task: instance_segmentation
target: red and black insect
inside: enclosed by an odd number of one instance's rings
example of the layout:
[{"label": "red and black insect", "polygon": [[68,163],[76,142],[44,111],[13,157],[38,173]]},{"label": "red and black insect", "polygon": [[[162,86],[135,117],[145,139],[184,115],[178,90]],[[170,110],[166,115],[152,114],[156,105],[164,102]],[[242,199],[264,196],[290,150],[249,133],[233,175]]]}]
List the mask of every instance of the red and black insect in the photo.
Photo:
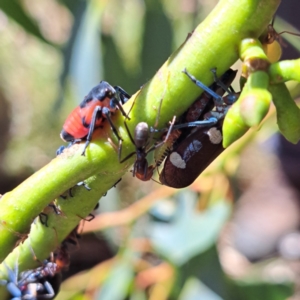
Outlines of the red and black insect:
[{"label": "red and black insect", "polygon": [[[173,146],[173,150],[169,154],[166,159],[161,173],[159,178],[162,184],[176,188],[182,188],[191,184],[216,157],[221,154],[224,149],[222,145],[222,127],[223,121],[229,106],[238,98],[230,86],[237,72],[229,69],[220,79],[216,78],[215,70],[213,70],[215,78],[215,83],[211,86],[212,90],[204,85],[184,69],[184,73],[198,86],[205,90],[199,99],[191,107],[185,116],[197,116],[201,120],[191,121],[176,125],[172,128],[182,131],[180,136]],[[222,96],[227,91],[229,95],[223,98]],[[195,127],[192,131],[189,127]]]},{"label": "red and black insect", "polygon": [[[98,85],[93,88],[79,105],[70,114],[64,124],[60,136],[65,141],[73,143],[78,142],[85,139],[86,141],[82,155],[84,155],[87,147],[91,140],[94,130],[100,127],[105,119],[107,119],[114,133],[120,142],[122,140],[110,117],[118,108],[127,119],[128,117],[122,107],[122,106],[130,97],[122,88],[117,86],[113,87],[105,81],[101,81]],[[59,154],[62,150],[60,149]]]},{"label": "red and black insect", "polygon": [[149,148],[148,148],[150,136],[150,132],[148,124],[144,122],[141,122],[136,125],[134,132],[134,139],[132,136],[126,123],[124,123],[131,141],[135,146],[136,150],[125,157],[125,158],[119,162],[122,163],[131,157],[136,153],[136,159],[133,166],[133,176],[135,176],[139,179],[143,181],[147,181],[151,179],[154,171],[157,165],[148,165],[147,157],[148,153],[160,147],[167,142],[173,126],[175,122],[176,118],[174,117],[171,123],[167,133],[163,141],[160,142]]}]

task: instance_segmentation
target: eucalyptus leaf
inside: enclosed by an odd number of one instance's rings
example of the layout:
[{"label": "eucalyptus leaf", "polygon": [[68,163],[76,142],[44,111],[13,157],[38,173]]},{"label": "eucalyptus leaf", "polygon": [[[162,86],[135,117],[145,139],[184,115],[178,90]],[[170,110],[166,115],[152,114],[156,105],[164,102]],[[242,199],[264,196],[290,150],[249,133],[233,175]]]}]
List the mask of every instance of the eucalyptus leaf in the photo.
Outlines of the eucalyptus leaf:
[{"label": "eucalyptus leaf", "polygon": [[190,260],[193,257],[211,247],[216,241],[220,231],[230,212],[230,205],[224,201],[220,201],[202,213],[195,210],[195,198],[192,193],[186,192],[180,193],[177,216],[173,217],[173,221],[169,223],[156,223],[154,222],[150,229],[151,234],[150,234],[153,245],[160,254],[166,257],[176,265],[179,266]]}]

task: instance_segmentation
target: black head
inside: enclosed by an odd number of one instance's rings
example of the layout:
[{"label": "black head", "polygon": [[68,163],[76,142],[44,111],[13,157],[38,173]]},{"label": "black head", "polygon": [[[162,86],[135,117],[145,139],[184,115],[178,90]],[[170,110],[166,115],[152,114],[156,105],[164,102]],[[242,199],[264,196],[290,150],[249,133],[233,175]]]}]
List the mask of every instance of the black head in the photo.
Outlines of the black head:
[{"label": "black head", "polygon": [[92,89],[87,95],[84,99],[80,106],[83,107],[84,107],[86,103],[91,101],[94,100],[102,101],[108,98],[111,99],[115,97],[116,93],[116,92],[113,86],[111,86],[108,82],[104,81],[101,81],[99,84],[92,88]]}]

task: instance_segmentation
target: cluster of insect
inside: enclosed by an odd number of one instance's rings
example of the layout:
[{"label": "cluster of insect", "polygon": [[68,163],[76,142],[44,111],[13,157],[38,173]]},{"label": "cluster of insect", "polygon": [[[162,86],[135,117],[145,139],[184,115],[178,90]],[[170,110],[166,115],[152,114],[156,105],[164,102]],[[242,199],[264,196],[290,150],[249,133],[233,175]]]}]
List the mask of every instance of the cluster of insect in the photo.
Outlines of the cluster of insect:
[{"label": "cluster of insect", "polygon": [[[182,188],[191,184],[199,175],[224,149],[222,145],[222,123],[228,109],[237,98],[238,94],[232,89],[231,84],[235,77],[236,72],[230,69],[219,79],[216,74],[216,69],[211,70],[215,80],[212,86],[208,87],[194,77],[185,69],[182,74],[205,91],[193,104],[184,115],[179,118],[174,117],[168,128],[156,129],[143,122],[137,124],[132,135],[125,120],[131,120],[121,107],[130,97],[123,89],[117,86],[113,87],[103,80],[90,91],[78,107],[74,109],[65,122],[60,137],[71,144],[85,140],[85,146],[81,155],[85,155],[94,130],[102,126],[104,120],[108,121],[119,142],[119,160],[121,164],[134,155],[136,156],[132,172],[134,176],[143,181],[149,181],[165,159],[165,162],[159,177],[160,182],[165,185],[176,188]],[[111,117],[118,107],[125,118],[124,124],[132,143],[135,147],[134,151],[121,160],[122,139],[112,121]],[[157,132],[162,132],[162,140],[149,147],[151,137]],[[155,163],[148,166],[147,155],[155,150]],[[56,154],[60,154],[65,148],[60,148]],[[227,96],[223,97],[226,92]]]},{"label": "cluster of insect", "polygon": [[[145,122],[138,123],[135,127],[134,132],[130,132],[127,122],[131,121],[122,106],[131,96],[119,86],[112,86],[103,80],[91,90],[78,107],[73,110],[65,122],[60,136],[64,141],[69,142],[69,147],[75,143],[85,141],[85,145],[81,154],[85,156],[94,131],[102,127],[104,120],[108,121],[113,132],[119,142],[119,162],[123,163],[130,158],[135,155],[135,160],[132,171],[133,176],[143,181],[152,180],[155,170],[158,170],[160,184],[176,188],[183,188],[189,186],[224,150],[222,143],[222,127],[224,118],[231,105],[236,101],[239,96],[231,86],[237,72],[229,68],[219,79],[216,73],[216,69],[211,70],[214,77],[214,82],[209,88],[184,69],[181,74],[204,91],[181,117],[174,116],[167,127],[159,129],[151,127]],[[70,263],[69,244],[77,246],[78,232],[78,225],[62,243],[56,251],[36,269],[23,272],[19,275],[17,260],[13,269],[4,264],[8,274],[8,280],[0,280],[0,285],[5,285],[13,300],[24,300],[53,299],[58,292],[61,280],[61,271],[68,269]],[[135,151],[122,158],[122,138],[112,120],[112,116],[118,109],[125,118],[124,124]],[[284,32],[278,33],[274,30],[272,22],[269,27],[263,44],[270,45]],[[147,155],[153,151],[155,160],[154,164],[148,165]],[[47,214],[42,212],[39,216],[42,224],[47,226]],[[152,145],[153,135],[160,133],[161,139]],[[65,147],[61,146],[57,151],[57,156],[64,152]],[[50,204],[56,214],[60,214],[59,210],[54,204]],[[79,182],[78,185],[90,190],[84,182]],[[91,221],[94,217],[91,213],[86,221]],[[69,196],[72,197],[72,189],[69,189]],[[114,183],[114,187],[118,183],[121,179]]]},{"label": "cluster of insect", "polygon": [[[159,183],[175,188],[182,188],[190,185],[223,150],[222,143],[222,126],[225,115],[232,104],[237,100],[239,93],[235,93],[231,85],[236,75],[235,71],[228,69],[219,79],[216,74],[216,69],[211,70],[214,77],[214,82],[209,88],[184,69],[182,76],[187,76],[190,80],[204,91],[194,102],[184,115],[179,118],[174,117],[168,128],[158,129],[150,128],[146,122],[137,123],[133,134],[128,127],[126,121],[130,119],[121,106],[131,98],[129,94],[119,86],[112,87],[109,83],[102,81],[90,91],[78,107],[74,109],[65,122],[60,137],[71,144],[85,140],[85,144],[82,155],[84,155],[91,140],[94,130],[102,126],[104,119],[108,121],[112,130],[119,142],[119,160],[121,164],[134,155],[136,156],[132,172],[134,176],[143,181],[151,180],[155,170],[159,170],[160,165],[164,162],[164,166],[159,174]],[[121,160],[122,139],[111,118],[118,108],[125,118],[125,126],[132,143],[136,150]],[[275,17],[262,37],[264,46],[274,45],[277,40],[281,43],[281,34],[286,33],[299,35],[288,31],[276,32],[273,25]],[[154,146],[149,147],[154,132],[161,132],[163,136]],[[147,159],[148,154],[155,150],[155,163],[149,166]],[[57,150],[57,155],[61,154],[65,148],[63,146]]]},{"label": "cluster of insect", "polygon": [[[208,88],[184,69],[182,74],[205,91],[192,105],[184,115],[179,118],[174,117],[168,128],[157,129],[151,128],[146,122],[141,122],[136,125],[133,135],[129,130],[126,120],[130,120],[122,106],[130,97],[123,89],[117,86],[113,87],[103,80],[90,91],[78,107],[74,109],[65,122],[61,134],[62,139],[73,144],[78,142],[85,141],[82,156],[86,155],[86,151],[95,129],[101,127],[105,119],[109,122],[113,132],[119,141],[119,160],[121,164],[136,154],[132,175],[145,182],[152,178],[155,170],[166,160],[159,177],[162,184],[177,188],[181,188],[190,185],[206,167],[224,150],[222,146],[222,123],[228,109],[238,96],[231,88],[231,84],[237,73],[230,69],[219,79],[214,68],[212,72],[216,81]],[[8,280],[0,280],[0,285],[5,285],[13,300],[20,300],[51,299],[57,294],[61,279],[61,271],[67,269],[70,263],[68,244],[77,245],[77,228],[75,228],[56,251],[52,254],[51,259],[44,261],[39,268],[19,273],[17,260],[13,269],[4,264],[8,274]],[[125,126],[135,149],[134,151],[121,160],[122,139],[112,121],[112,116],[118,108],[125,118]],[[157,132],[161,133],[162,139],[149,148],[151,136]],[[148,165],[147,156],[151,151],[155,151],[156,160],[153,165]],[[47,215],[43,212],[39,215],[41,223],[47,226]],[[49,206],[54,210],[56,214],[60,214],[59,210],[52,202]],[[60,146],[56,154],[61,155],[65,148]],[[83,181],[77,184],[89,190]],[[68,192],[68,196],[72,197],[72,188]],[[90,214],[89,222],[94,216]],[[227,96],[223,97],[226,92]]]},{"label": "cluster of insect", "polygon": [[58,249],[55,252],[51,253],[51,258],[43,262],[40,267],[33,270],[25,271],[19,274],[18,269],[18,260],[15,261],[15,265],[13,269],[10,268],[3,262],[8,274],[8,280],[0,280],[0,285],[5,285],[13,300],[30,300],[53,299],[59,290],[62,276],[61,271],[67,270],[70,264],[69,244],[77,246],[79,237],[78,230],[78,225],[62,243]]}]

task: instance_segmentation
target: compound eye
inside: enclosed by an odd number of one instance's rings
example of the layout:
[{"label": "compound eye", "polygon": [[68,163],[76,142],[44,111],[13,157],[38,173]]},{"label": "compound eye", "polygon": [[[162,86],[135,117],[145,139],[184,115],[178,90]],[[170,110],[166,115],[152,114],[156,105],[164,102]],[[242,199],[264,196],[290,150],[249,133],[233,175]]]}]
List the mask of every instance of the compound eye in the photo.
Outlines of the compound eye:
[{"label": "compound eye", "polygon": [[106,90],[106,96],[110,98],[114,97],[113,96],[113,94],[111,90]]}]

